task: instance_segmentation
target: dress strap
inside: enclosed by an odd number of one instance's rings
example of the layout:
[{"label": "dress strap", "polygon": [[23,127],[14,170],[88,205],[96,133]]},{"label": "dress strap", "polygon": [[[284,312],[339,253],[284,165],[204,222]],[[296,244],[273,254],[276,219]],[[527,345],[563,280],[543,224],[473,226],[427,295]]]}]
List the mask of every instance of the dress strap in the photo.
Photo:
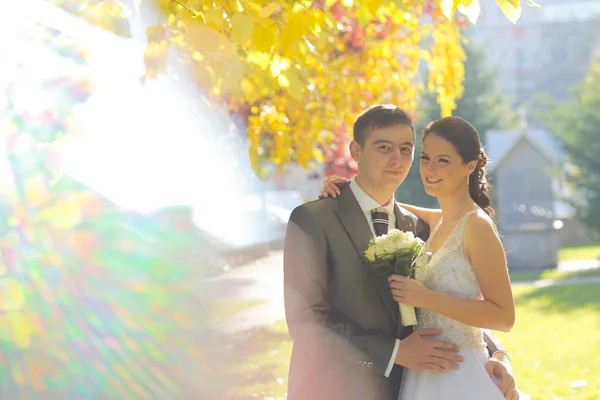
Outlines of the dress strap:
[{"label": "dress strap", "polygon": [[481,212],[487,216],[487,213],[478,207],[475,209],[468,212],[463,216],[459,222],[456,227],[456,235],[457,239],[456,242],[457,246],[456,247],[460,254],[464,254],[463,249],[463,236],[464,228],[469,217],[474,214]]},{"label": "dress strap", "polygon": [[467,220],[468,220],[469,216],[480,211],[480,210],[481,209],[477,208],[465,213],[457,225],[460,227],[460,231],[462,231],[463,230]]}]

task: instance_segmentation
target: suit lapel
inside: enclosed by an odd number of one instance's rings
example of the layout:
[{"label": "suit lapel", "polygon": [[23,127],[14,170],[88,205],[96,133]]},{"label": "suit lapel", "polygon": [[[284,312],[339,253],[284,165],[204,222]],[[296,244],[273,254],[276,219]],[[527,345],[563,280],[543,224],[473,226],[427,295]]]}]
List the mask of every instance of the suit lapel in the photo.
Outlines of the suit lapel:
[{"label": "suit lapel", "polygon": [[415,227],[413,218],[403,209],[399,207],[397,203],[395,203],[396,228],[402,231],[406,231],[407,232],[411,231],[415,234]]},{"label": "suit lapel", "polygon": [[373,268],[365,258],[364,253],[367,249],[370,240],[373,236],[370,228],[364,214],[352,192],[348,184],[341,189],[341,193],[338,197],[338,208],[336,211],[341,222],[348,235],[351,239],[362,262],[378,291],[385,306],[393,320],[397,322],[398,316],[398,307],[392,296],[386,279],[382,279],[381,274],[374,274]]}]

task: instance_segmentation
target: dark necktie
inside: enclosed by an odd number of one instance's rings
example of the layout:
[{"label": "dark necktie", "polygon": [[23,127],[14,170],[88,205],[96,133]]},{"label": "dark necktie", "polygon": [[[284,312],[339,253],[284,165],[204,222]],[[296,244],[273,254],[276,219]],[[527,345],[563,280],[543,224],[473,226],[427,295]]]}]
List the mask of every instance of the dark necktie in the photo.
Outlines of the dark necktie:
[{"label": "dark necktie", "polygon": [[371,215],[374,228],[376,236],[384,235],[388,233],[388,225],[389,223],[388,218],[389,216],[387,212],[383,211],[372,210]]}]

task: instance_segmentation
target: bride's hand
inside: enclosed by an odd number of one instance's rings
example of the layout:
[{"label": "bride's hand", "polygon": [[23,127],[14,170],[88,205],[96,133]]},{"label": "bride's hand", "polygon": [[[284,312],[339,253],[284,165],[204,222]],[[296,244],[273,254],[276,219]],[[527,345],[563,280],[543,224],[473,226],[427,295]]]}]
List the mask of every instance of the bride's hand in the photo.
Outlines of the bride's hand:
[{"label": "bride's hand", "polygon": [[318,198],[326,198],[329,196],[335,197],[340,194],[339,187],[336,185],[345,183],[349,181],[347,179],[335,176],[331,176],[326,178],[324,182],[324,186]]},{"label": "bride's hand", "polygon": [[427,308],[427,301],[430,297],[429,294],[431,290],[409,277],[398,275],[391,275],[388,279],[390,289],[395,300],[399,303],[422,308]]}]

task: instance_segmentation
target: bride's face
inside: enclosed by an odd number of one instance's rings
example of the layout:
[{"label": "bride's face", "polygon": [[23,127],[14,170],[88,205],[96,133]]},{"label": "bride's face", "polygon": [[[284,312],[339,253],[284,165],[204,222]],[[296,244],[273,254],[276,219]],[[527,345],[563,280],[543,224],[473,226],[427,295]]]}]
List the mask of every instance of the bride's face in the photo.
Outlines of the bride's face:
[{"label": "bride's face", "polygon": [[423,139],[422,150],[420,156],[420,172],[426,193],[435,197],[445,197],[450,196],[459,190],[468,189],[468,182],[467,178],[474,168],[470,163],[465,163],[453,144],[434,133],[430,133]]}]

